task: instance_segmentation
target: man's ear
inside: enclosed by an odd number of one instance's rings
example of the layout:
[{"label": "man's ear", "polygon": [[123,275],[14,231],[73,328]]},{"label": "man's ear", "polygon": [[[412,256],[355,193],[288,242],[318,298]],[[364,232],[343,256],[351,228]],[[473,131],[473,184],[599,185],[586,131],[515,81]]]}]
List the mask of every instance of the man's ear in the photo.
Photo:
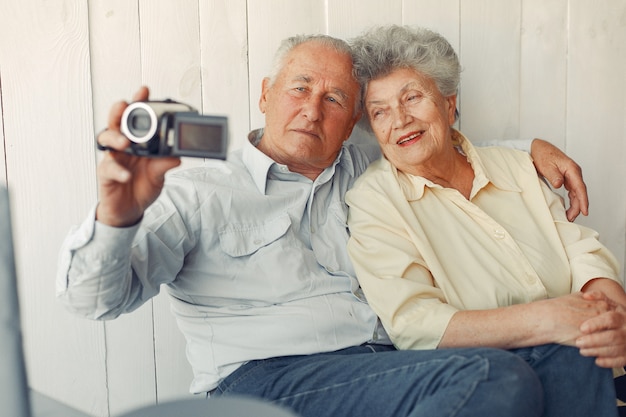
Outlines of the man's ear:
[{"label": "man's ear", "polygon": [[270,89],[270,79],[266,76],[262,81],[262,90],[261,95],[259,101],[259,108],[261,112],[261,113],[265,114],[267,103],[267,95]]}]

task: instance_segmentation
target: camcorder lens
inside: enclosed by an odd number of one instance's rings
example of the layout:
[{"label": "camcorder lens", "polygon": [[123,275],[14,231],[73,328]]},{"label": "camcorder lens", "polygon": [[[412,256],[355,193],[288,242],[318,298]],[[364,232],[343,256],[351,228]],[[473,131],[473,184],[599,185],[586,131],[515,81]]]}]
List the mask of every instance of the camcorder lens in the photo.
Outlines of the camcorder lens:
[{"label": "camcorder lens", "polygon": [[149,114],[146,110],[141,108],[132,110],[128,117],[128,124],[130,132],[134,135],[138,137],[144,136],[149,130],[151,125],[151,119]]}]

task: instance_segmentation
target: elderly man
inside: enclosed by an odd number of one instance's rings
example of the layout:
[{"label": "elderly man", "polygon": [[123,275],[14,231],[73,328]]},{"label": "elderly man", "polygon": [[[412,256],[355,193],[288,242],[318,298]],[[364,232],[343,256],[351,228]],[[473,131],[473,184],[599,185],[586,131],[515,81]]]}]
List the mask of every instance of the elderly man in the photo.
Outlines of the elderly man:
[{"label": "elderly man", "polygon": [[[179,160],[135,157],[120,151],[130,145],[119,129],[125,102],[112,107],[107,130],[98,137],[100,144],[111,148],[98,167],[100,201],[86,221],[69,235],[62,250],[58,278],[59,296],[75,313],[95,319],[110,319],[133,310],[158,293],[164,283],[171,297],[173,311],[188,344],[187,354],[195,375],[190,390],[195,393],[209,392],[213,395],[244,394],[259,397],[288,407],[303,416],[470,416],[483,415],[536,416],[542,413],[541,388],[531,369],[514,355],[495,349],[460,349],[421,351],[395,351],[362,294],[346,250],[347,239],[345,193],[371,162],[379,157],[378,151],[344,144],[359,117],[359,86],[352,73],[352,53],[345,42],[326,36],[294,37],[284,41],[276,56],[275,74],[264,80],[259,107],[266,117],[265,129],[252,132],[244,148],[232,153],[223,165],[181,170],[165,178],[166,171],[179,164]],[[547,143],[542,143],[571,176],[578,199],[572,204],[572,216],[586,207],[586,194],[577,165]],[[134,100],[147,100],[149,91],[141,88]],[[552,158],[545,169],[554,168]]]}]

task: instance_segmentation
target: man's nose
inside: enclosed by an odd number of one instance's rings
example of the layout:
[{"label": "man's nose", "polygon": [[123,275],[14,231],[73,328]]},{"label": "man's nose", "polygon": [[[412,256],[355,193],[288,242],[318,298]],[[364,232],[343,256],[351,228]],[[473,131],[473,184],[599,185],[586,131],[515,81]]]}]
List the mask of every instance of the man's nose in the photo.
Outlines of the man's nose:
[{"label": "man's nose", "polygon": [[302,113],[306,119],[312,122],[317,121],[321,118],[322,114],[322,98],[315,96],[309,96],[303,105]]}]

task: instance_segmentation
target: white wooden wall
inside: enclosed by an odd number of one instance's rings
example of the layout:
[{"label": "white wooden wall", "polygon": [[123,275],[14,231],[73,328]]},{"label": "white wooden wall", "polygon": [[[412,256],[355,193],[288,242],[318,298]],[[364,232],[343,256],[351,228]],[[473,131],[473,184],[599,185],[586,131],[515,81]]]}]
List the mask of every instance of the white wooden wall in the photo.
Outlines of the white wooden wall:
[{"label": "white wooden wall", "polygon": [[[473,140],[543,137],[558,145],[582,165],[591,198],[591,215],[578,221],[597,229],[623,265],[626,252],[626,7],[624,0],[586,1],[582,0],[113,0],[0,0],[0,145],[0,181],[8,183],[11,194],[28,374],[32,388],[95,416],[115,415],[137,406],[186,396],[191,373],[184,356],[184,343],[169,312],[167,296],[160,296],[133,314],[108,323],[86,321],[69,315],[54,299],[54,279],[59,245],[71,225],[80,222],[97,199],[95,168],[98,156],[93,145],[93,134],[105,126],[108,109],[115,100],[128,99],[141,83],[151,86],[154,98],[170,97],[190,103],[207,113],[227,114],[230,119],[232,147],[240,147],[250,127],[261,127],[263,120],[257,108],[261,79],[268,72],[271,56],[282,38],[297,33],[324,32],[347,39],[373,24],[398,23],[428,26],[444,34],[458,50],[464,68],[460,102],[460,129]],[[185,166],[201,162],[186,160]]]}]

